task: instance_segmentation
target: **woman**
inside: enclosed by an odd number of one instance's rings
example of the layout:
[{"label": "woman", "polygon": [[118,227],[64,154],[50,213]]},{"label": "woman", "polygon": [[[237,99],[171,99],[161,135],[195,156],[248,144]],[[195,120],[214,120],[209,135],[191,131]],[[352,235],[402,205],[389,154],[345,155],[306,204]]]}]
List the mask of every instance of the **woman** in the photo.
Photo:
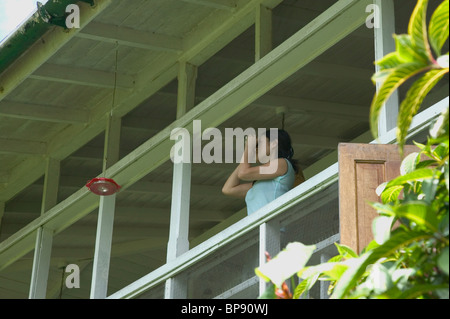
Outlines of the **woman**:
[{"label": "woman", "polygon": [[[285,130],[278,129],[278,134],[277,138],[271,138],[270,130],[258,138],[249,136],[245,148],[244,154],[240,164],[232,173],[224,185],[222,191],[225,195],[240,198],[245,198],[247,206],[247,213],[251,214],[291,189],[295,185],[297,173],[301,178],[298,184],[304,181],[303,175],[299,169],[296,161],[292,158],[294,154],[289,134]],[[263,151],[265,144],[266,156],[270,156],[264,165],[261,161],[258,157],[258,151],[254,152],[263,146]],[[255,158],[260,164],[256,166],[251,166],[249,159]],[[256,148],[251,146],[256,144]]]}]

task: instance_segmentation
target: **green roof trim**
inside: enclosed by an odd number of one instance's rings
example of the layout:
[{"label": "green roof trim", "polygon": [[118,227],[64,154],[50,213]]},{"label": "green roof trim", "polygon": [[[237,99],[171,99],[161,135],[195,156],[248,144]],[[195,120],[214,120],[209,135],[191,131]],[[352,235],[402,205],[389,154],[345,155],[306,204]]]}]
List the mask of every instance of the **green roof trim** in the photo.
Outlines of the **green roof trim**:
[{"label": "green roof trim", "polygon": [[78,2],[85,2],[94,5],[94,0],[49,0],[44,6],[38,1],[37,11],[12,34],[0,47],[0,75],[4,71],[31,46],[38,40],[49,30],[54,26],[65,27],[65,21],[68,14],[66,11],[66,7],[71,4],[75,4]]}]

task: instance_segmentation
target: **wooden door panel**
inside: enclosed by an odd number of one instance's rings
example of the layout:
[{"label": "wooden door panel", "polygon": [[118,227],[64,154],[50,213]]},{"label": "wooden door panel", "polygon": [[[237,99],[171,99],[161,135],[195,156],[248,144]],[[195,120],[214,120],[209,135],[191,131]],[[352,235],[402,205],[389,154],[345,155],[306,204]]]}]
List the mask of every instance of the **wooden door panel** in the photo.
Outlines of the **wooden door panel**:
[{"label": "wooden door panel", "polygon": [[[376,210],[367,203],[373,201],[381,201],[376,193],[376,189],[381,183],[391,180],[400,175],[400,168],[402,160],[398,150],[398,145],[370,144],[342,143],[338,146],[339,158],[339,199],[340,221],[340,243],[346,245],[359,252],[373,239],[372,226],[373,219],[378,216]],[[405,156],[413,152],[420,151],[416,146],[407,145],[404,152]]]}]

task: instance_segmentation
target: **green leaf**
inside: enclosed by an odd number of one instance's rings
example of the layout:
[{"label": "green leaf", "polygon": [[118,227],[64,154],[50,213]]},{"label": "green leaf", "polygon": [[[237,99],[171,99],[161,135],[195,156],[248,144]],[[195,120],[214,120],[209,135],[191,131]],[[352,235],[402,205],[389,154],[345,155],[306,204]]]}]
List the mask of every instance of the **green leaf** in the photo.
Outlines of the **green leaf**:
[{"label": "green leaf", "polygon": [[[428,179],[423,181],[422,186],[422,191],[425,196],[421,199],[430,206],[435,198],[436,192],[439,185],[439,178],[435,178],[431,179]],[[436,172],[439,177],[442,173],[436,171]]]},{"label": "green leaf", "polygon": [[327,276],[328,276],[330,280],[336,281],[340,279],[342,275],[348,268],[348,266],[344,264],[335,264],[333,268],[331,270],[325,271],[322,273]]},{"label": "green leaf", "polygon": [[382,71],[390,70],[395,68],[402,64],[402,62],[399,58],[399,56],[397,52],[393,52],[388,54],[387,54],[382,58],[375,62],[375,64],[379,66],[379,70]]},{"label": "green leaf", "polygon": [[375,241],[379,244],[381,245],[387,241],[390,237],[392,224],[393,224],[394,217],[381,216],[376,218],[375,218],[372,223],[372,229],[374,236]]},{"label": "green leaf", "polygon": [[375,240],[373,240],[365,247],[364,248],[362,252],[362,254],[366,253],[380,246]]},{"label": "green leaf", "polygon": [[340,245],[342,244],[335,243],[335,245],[340,255],[347,259],[350,258],[357,258],[358,256],[358,254],[353,250],[349,247],[345,245]]},{"label": "green leaf", "polygon": [[420,62],[425,65],[429,64],[429,60],[426,52],[423,48],[419,47],[414,44],[411,35],[393,35],[396,43],[396,48],[398,55],[399,60],[403,63],[407,63]]},{"label": "green leaf", "polygon": [[444,272],[448,277],[449,275],[449,248],[447,245],[441,252],[441,253],[438,258],[438,261],[437,261],[439,269]]},{"label": "green leaf", "polygon": [[425,52],[429,52],[429,56],[431,59],[431,54],[428,41],[428,35],[426,21],[427,8],[428,4],[428,0],[418,0],[415,8],[411,16],[408,28],[408,33],[411,37],[412,45]]},{"label": "green leaf", "polygon": [[308,280],[304,280],[298,284],[294,291],[293,295],[293,299],[300,299],[303,294],[307,291],[307,287],[309,286]]},{"label": "green leaf", "polygon": [[392,205],[382,204],[378,202],[369,202],[370,205],[377,210],[378,213],[387,215],[388,216],[395,216],[395,213]]},{"label": "green leaf", "polygon": [[376,139],[378,137],[378,121],[379,115],[384,104],[395,91],[406,81],[411,77],[419,73],[424,70],[427,66],[422,63],[415,62],[413,63],[407,63],[399,66],[392,71],[383,83],[378,91],[375,95],[372,102],[370,113],[370,121],[372,133]]},{"label": "green leaf", "polygon": [[401,230],[392,235],[391,238],[382,245],[362,255],[361,257],[353,259],[354,261],[338,282],[331,297],[334,299],[341,299],[346,297],[350,290],[354,288],[357,283],[365,272],[367,267],[381,258],[387,258],[394,254],[397,250],[409,245],[410,243],[431,237],[431,235],[423,232],[409,231],[408,232]]},{"label": "green leaf", "polygon": [[393,287],[393,282],[389,273],[388,269],[383,265],[377,262],[372,268],[366,280],[366,286],[370,289],[376,294],[380,294],[388,290]]},{"label": "green leaf", "polygon": [[306,246],[298,242],[289,243],[285,249],[274,258],[265,264],[255,269],[255,273],[261,278],[267,281],[272,281],[277,287],[281,287],[282,283],[303,268],[304,268],[309,259],[312,255],[315,249],[314,245],[310,246]]},{"label": "green leaf", "polygon": [[275,285],[271,283],[267,285],[267,287],[263,294],[258,297],[258,299],[276,299],[275,289]]},{"label": "green leaf", "polygon": [[421,106],[423,101],[432,88],[438,83],[447,72],[448,70],[443,70],[440,69],[436,70],[431,70],[419,79],[414,82],[400,106],[399,114],[397,124],[397,140],[401,150],[402,150],[404,144],[413,118],[417,113]]},{"label": "green leaf", "polygon": [[406,218],[414,222],[418,225],[425,227],[433,232],[438,232],[438,221],[435,212],[431,210],[431,207],[426,204],[422,201],[417,201],[415,202],[409,203],[396,207],[395,211],[397,216],[401,218]]},{"label": "green leaf", "polygon": [[403,292],[398,298],[399,299],[414,299],[434,291],[437,290],[445,289],[449,290],[449,285],[447,284],[441,284],[437,285],[429,284],[424,284],[420,285],[415,285],[411,288]]},{"label": "green leaf", "polygon": [[444,236],[448,236],[449,234],[449,214],[448,209],[447,211],[441,219],[439,226],[439,232]]},{"label": "green leaf", "polygon": [[393,281],[398,287],[398,288],[403,290],[407,286],[409,277],[414,275],[416,273],[416,269],[412,268],[402,268],[398,269],[395,269],[392,274],[391,277]]},{"label": "green leaf", "polygon": [[381,195],[381,199],[383,203],[390,203],[395,202],[398,198],[401,192],[404,188],[404,186],[402,185],[395,185],[397,186],[392,186],[385,189]]},{"label": "green leaf", "polygon": [[449,36],[449,0],[444,0],[435,11],[432,16],[429,27],[429,40],[433,49],[438,57],[441,53],[442,48]]},{"label": "green leaf", "polygon": [[401,175],[405,175],[412,172],[416,169],[416,165],[418,158],[419,160],[420,155],[418,152],[414,152],[410,154],[402,161],[400,168],[400,173]]},{"label": "green leaf", "polygon": [[389,182],[384,182],[378,186],[375,191],[378,196],[381,196],[384,190],[385,190],[388,183]]},{"label": "green leaf", "polygon": [[434,139],[436,139],[441,136],[446,134],[447,142],[448,140],[448,136],[449,116],[449,107],[445,108],[447,109],[444,109],[436,121],[432,126],[430,129],[430,136]]},{"label": "green leaf", "polygon": [[449,166],[448,162],[447,162],[444,167],[445,181],[446,187],[448,192],[449,190]]},{"label": "green leaf", "polygon": [[389,188],[395,186],[403,185],[407,183],[417,181],[421,181],[425,179],[429,179],[434,177],[435,172],[433,169],[427,168],[421,168],[423,169],[418,169],[412,172],[402,176],[400,176],[392,180],[387,184],[386,188]]}]

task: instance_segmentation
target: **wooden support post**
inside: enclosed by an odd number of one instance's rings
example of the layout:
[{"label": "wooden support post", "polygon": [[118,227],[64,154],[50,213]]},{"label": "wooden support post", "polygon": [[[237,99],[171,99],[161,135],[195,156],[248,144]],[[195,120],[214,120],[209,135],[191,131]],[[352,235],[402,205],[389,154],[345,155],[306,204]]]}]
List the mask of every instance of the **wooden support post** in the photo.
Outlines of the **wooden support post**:
[{"label": "wooden support post", "polygon": [[[328,290],[328,289],[330,285],[330,281],[320,281],[320,299],[329,299]],[[320,256],[320,263],[323,264],[327,262],[332,257],[327,254],[323,253]]]},{"label": "wooden support post", "polygon": [[[29,296],[30,299],[46,299],[47,284],[50,265],[51,254],[53,238],[53,230],[45,226],[38,227],[37,233],[34,256],[30,289]],[[41,209],[41,216],[57,204],[57,200],[60,174],[60,162],[48,157],[44,183],[44,188]]]},{"label": "wooden support post", "polygon": [[[191,162],[182,162],[180,163],[174,163],[171,212],[170,229],[167,256],[167,261],[170,262],[189,250],[189,243],[188,239],[189,231],[189,218],[190,200],[191,178]],[[181,117],[194,107],[195,99],[195,84],[197,72],[197,67],[187,63],[180,63],[178,79],[178,95],[177,118]],[[182,298],[187,298],[187,283],[185,279],[178,276],[170,278],[166,281],[165,294],[165,299]],[[191,150],[183,150],[183,152],[188,151],[192,154]]]},{"label": "wooden support post", "polygon": [[[387,54],[395,51],[395,42],[393,36],[395,32],[395,21],[394,0],[375,0],[374,3],[378,11],[374,19],[381,19],[374,25],[375,51],[375,60],[377,61],[382,58]],[[379,136],[382,136],[392,129],[396,127],[399,109],[399,99],[398,90],[392,94],[392,95],[383,108],[380,114],[378,125]],[[377,91],[380,87],[380,83],[377,83]],[[376,71],[378,71],[380,67],[376,66]]]},{"label": "wooden support post", "polygon": [[[266,257],[265,253],[267,252],[272,258],[276,256],[280,251],[280,223],[276,220],[272,220],[260,225],[260,232],[259,255],[259,261],[260,265],[266,264]],[[267,287],[267,284],[264,280],[260,279],[259,283],[259,291],[260,295],[263,294]]]},{"label": "wooden support post", "polygon": [[0,202],[0,230],[1,232],[2,220],[5,210],[5,202]]},{"label": "wooden support post", "polygon": [[[93,299],[103,299],[107,297],[108,281],[112,241],[116,194],[108,196],[101,196],[99,209],[95,248],[90,298]],[[121,119],[110,115],[107,122],[107,127],[105,135],[105,144],[103,164],[104,171],[117,162],[119,158],[120,135]]]},{"label": "wooden support post", "polygon": [[177,119],[181,118],[185,114],[194,107],[195,103],[195,89],[197,74],[198,67],[186,62],[180,62],[178,76],[178,85],[177,108]]},{"label": "wooden support post", "polygon": [[273,46],[272,35],[272,10],[262,5],[257,8],[256,14],[255,27],[255,61],[259,60],[272,50]]}]

